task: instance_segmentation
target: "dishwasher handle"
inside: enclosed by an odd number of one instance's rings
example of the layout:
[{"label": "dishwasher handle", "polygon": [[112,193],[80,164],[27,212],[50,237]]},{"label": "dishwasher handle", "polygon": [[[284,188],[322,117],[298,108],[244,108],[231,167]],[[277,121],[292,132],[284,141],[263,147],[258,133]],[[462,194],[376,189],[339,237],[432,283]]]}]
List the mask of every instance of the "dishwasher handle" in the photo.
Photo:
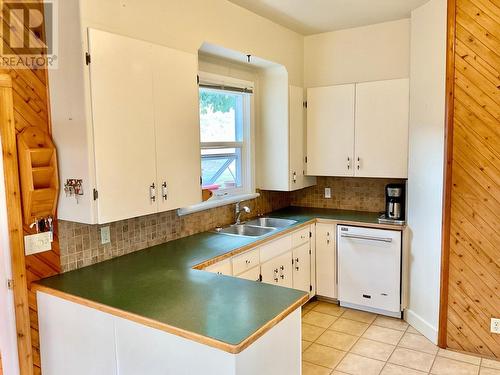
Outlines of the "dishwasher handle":
[{"label": "dishwasher handle", "polygon": [[390,243],[393,241],[392,238],[386,238],[369,236],[361,235],[356,235],[343,233],[342,232],[341,237],[348,238],[365,240],[370,241],[376,241]]}]

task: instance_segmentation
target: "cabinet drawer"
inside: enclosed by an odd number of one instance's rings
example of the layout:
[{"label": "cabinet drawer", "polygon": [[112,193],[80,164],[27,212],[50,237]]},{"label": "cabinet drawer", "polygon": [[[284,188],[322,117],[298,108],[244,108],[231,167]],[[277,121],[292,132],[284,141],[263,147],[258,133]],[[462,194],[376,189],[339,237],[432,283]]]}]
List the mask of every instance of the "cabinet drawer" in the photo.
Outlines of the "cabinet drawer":
[{"label": "cabinet drawer", "polygon": [[232,258],[233,272],[234,275],[237,275],[258,265],[259,265],[259,249],[254,249]]},{"label": "cabinet drawer", "polygon": [[240,278],[253,281],[260,281],[260,266],[256,266],[256,267],[250,269],[244,272],[237,276],[239,278]]},{"label": "cabinet drawer", "polygon": [[306,227],[293,233],[292,234],[292,247],[294,248],[303,244],[309,241],[310,235],[310,227]]},{"label": "cabinet drawer", "polygon": [[260,260],[262,263],[279,255],[287,251],[291,250],[292,246],[292,235],[287,236],[283,237],[265,245],[261,246],[260,251]]},{"label": "cabinet drawer", "polygon": [[232,269],[230,260],[229,259],[214,264],[207,267],[204,270],[208,272],[232,276]]}]

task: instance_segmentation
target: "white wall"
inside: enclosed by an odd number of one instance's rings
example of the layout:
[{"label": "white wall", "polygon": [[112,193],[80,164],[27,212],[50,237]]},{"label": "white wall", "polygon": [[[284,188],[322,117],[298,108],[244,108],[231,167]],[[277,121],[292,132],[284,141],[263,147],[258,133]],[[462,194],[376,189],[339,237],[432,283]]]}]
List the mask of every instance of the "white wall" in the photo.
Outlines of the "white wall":
[{"label": "white wall", "polygon": [[410,284],[409,307],[406,319],[432,341],[437,342],[439,307],[441,240],[443,173],[445,105],[446,51],[446,0],[432,0],[412,12],[411,21],[410,118],[409,141],[408,213],[408,223],[410,231]]},{"label": "white wall", "polygon": [[150,0],[146,2],[134,0],[107,1],[97,0],[81,0],[81,10],[84,27],[88,26],[144,40],[193,53],[196,53],[204,42],[257,56],[263,59],[284,65],[289,73],[291,83],[301,86],[303,74],[303,36],[285,28],[234,4],[225,0]]},{"label": "white wall", "polygon": [[[10,249],[7,217],[4,179],[0,179],[0,351],[2,359],[3,371],[5,375],[15,375],[19,374],[18,358],[14,310],[13,295],[12,291],[7,288],[6,280],[11,278],[11,266]],[[3,163],[0,158],[0,176],[4,177]]]},{"label": "white wall", "polygon": [[305,71],[304,75],[305,87],[316,87],[348,83],[390,79],[405,78],[409,77],[410,33],[410,19],[401,20],[319,34],[305,37],[304,54],[304,67]]}]

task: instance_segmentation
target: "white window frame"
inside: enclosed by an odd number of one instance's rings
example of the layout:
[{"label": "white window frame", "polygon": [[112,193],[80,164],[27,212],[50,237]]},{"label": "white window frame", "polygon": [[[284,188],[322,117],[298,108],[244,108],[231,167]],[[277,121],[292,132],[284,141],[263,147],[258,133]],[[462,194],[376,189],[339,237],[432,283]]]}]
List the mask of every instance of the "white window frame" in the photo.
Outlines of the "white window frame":
[{"label": "white window frame", "polygon": [[[215,148],[228,148],[241,147],[241,186],[234,188],[222,188],[216,191],[210,200],[177,210],[180,216],[212,208],[258,197],[260,195],[255,192],[255,147],[254,143],[255,135],[254,95],[250,94],[244,94],[243,107],[243,122],[242,126],[243,138],[243,142],[218,142],[200,143],[200,167],[201,165],[201,150],[208,147]],[[254,89],[254,83],[252,82],[204,72],[199,72],[200,84],[206,85]],[[220,91],[215,88],[214,91]]]}]

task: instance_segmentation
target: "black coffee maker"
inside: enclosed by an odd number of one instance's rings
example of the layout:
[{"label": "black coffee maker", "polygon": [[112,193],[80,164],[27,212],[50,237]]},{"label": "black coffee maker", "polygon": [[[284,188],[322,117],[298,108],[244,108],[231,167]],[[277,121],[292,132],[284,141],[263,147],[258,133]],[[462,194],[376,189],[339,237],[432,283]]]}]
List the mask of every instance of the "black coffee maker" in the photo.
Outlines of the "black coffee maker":
[{"label": "black coffee maker", "polygon": [[381,217],[379,221],[388,223],[401,224],[405,223],[405,184],[388,184],[385,188],[386,206],[385,213]]}]

